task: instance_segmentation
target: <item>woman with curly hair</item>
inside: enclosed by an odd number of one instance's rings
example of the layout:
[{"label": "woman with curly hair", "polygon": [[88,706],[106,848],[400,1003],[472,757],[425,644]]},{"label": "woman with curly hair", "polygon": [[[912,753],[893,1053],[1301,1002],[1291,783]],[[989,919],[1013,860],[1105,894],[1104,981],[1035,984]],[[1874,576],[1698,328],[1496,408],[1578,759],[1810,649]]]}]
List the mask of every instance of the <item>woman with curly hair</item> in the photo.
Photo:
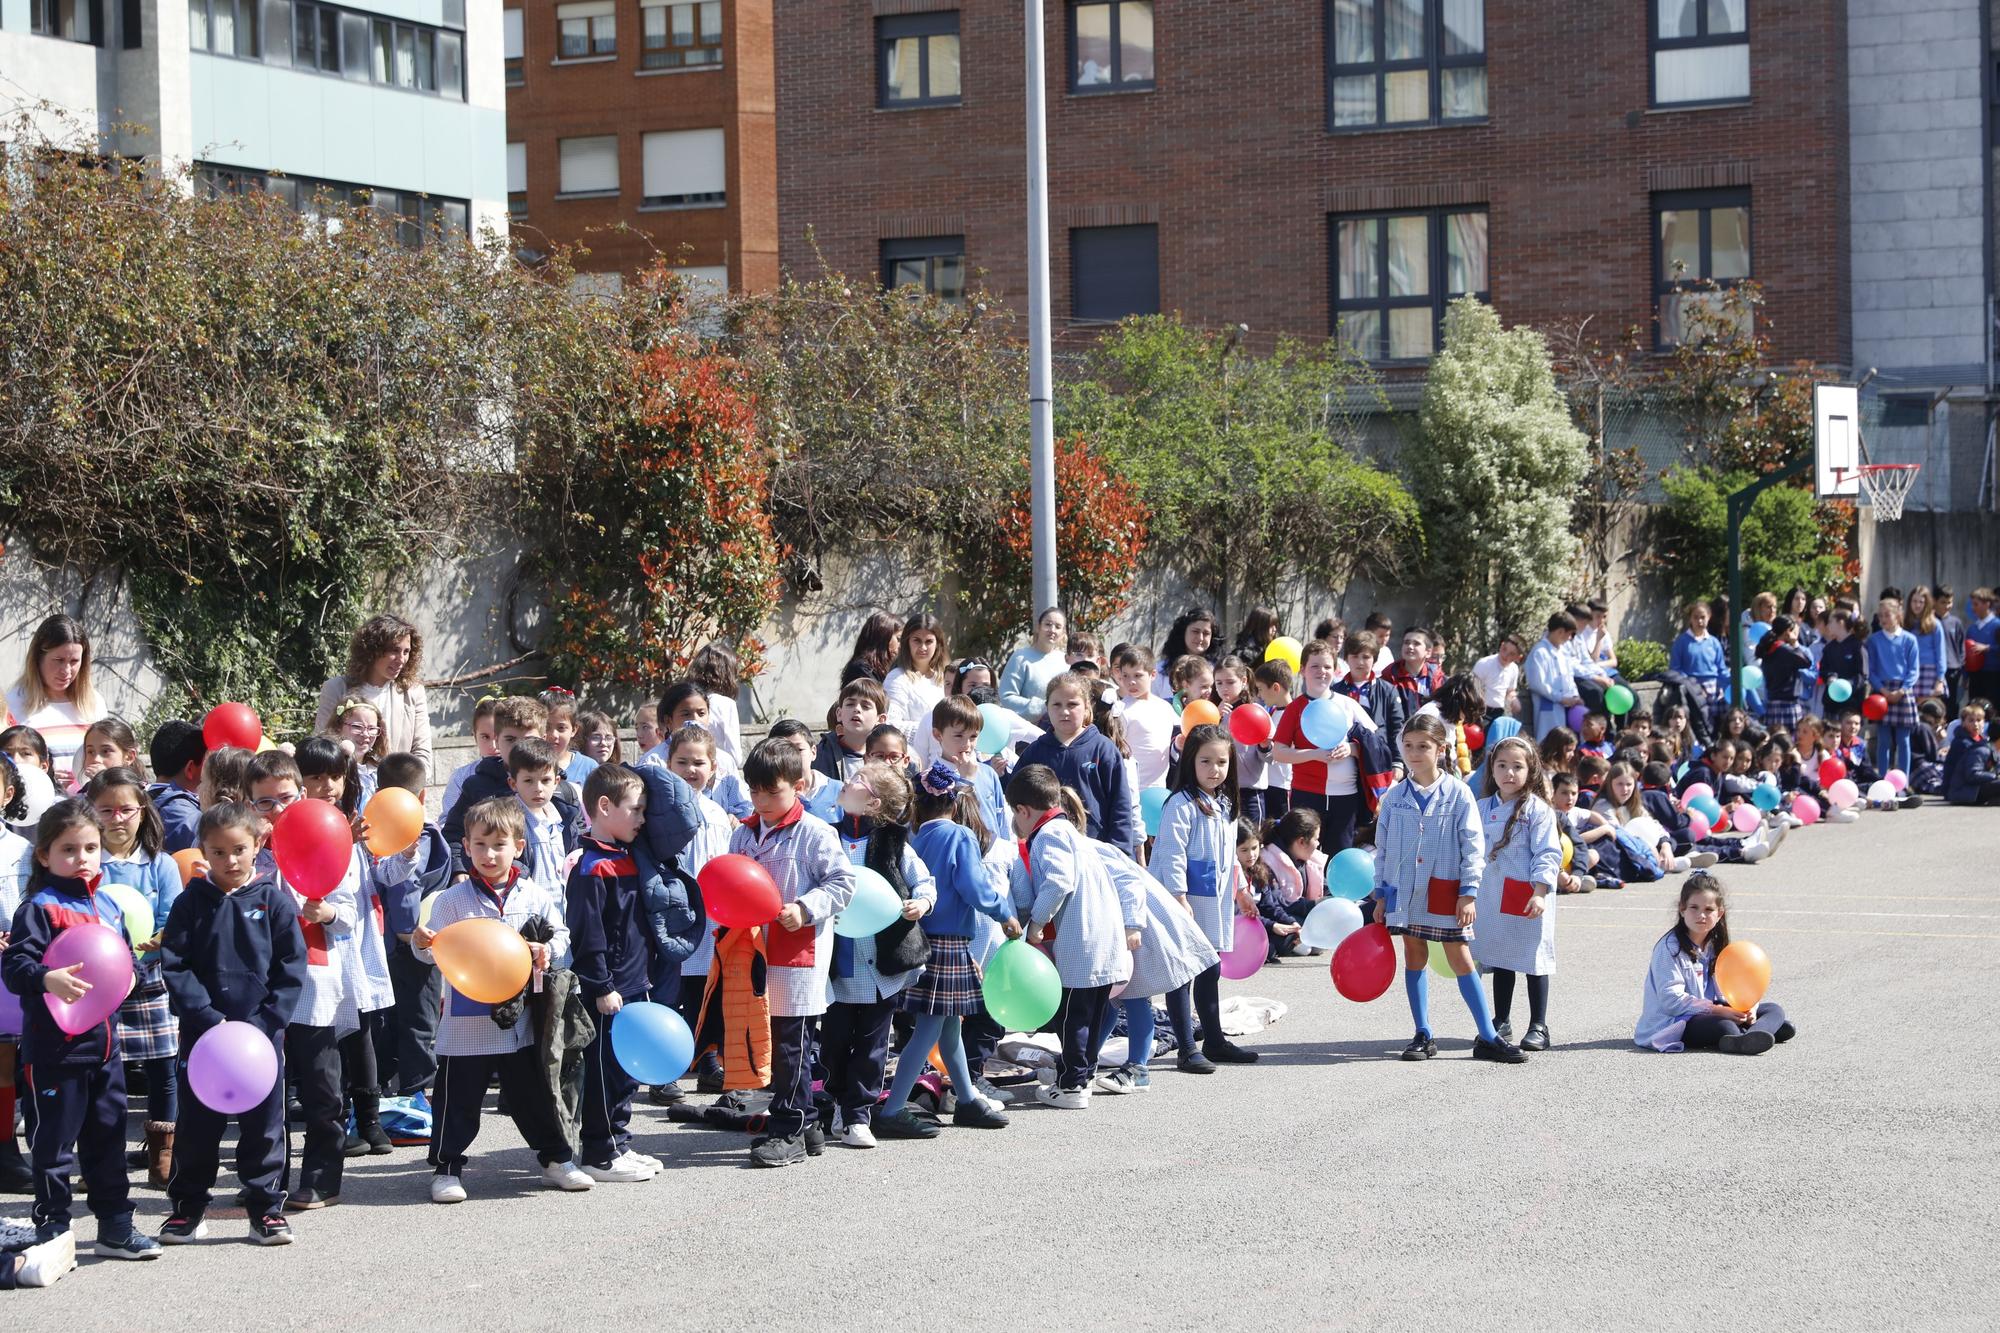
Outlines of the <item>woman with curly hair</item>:
[{"label": "woman with curly hair", "polygon": [[343,702],[353,697],[374,706],[381,719],[380,745],[385,753],[408,752],[423,762],[428,780],[432,762],[432,741],[427,699],[420,678],[422,651],[421,635],[409,621],[391,614],[381,614],[368,619],[352,637],[346,671],[327,680],[319,696],[314,731],[325,733]]}]

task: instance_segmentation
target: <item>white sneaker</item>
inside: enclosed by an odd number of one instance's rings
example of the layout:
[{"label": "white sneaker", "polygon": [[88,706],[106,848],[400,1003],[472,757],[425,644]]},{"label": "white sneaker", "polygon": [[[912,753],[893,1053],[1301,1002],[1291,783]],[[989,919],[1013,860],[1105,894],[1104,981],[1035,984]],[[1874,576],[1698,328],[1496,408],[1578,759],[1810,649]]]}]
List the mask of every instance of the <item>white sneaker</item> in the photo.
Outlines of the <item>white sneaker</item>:
[{"label": "white sneaker", "polygon": [[629,1154],[617,1159],[607,1166],[599,1166],[587,1163],[583,1164],[582,1169],[595,1183],[631,1183],[649,1180],[653,1173],[650,1169],[629,1160]]},{"label": "white sneaker", "polygon": [[1785,825],[1787,829],[1796,829],[1804,826],[1804,821],[1796,815],[1786,813],[1783,817]]},{"label": "white sneaker", "polygon": [[1088,1110],[1090,1094],[1087,1089],[1061,1089],[1051,1084],[1037,1086],[1036,1098],[1045,1105],[1058,1109]]},{"label": "white sneaker", "polygon": [[1784,841],[1789,831],[1789,827],[1783,820],[1773,820],[1764,826],[1769,849],[1773,851]]},{"label": "white sneaker", "polygon": [[430,1188],[430,1195],[432,1202],[442,1204],[452,1204],[464,1202],[468,1197],[459,1177],[451,1175],[434,1175]]},{"label": "white sneaker", "polygon": [[659,1173],[663,1168],[656,1160],[628,1149],[616,1160],[615,1165],[623,1165],[642,1172],[648,1178]]},{"label": "white sneaker", "polygon": [[570,1192],[589,1190],[594,1182],[574,1161],[548,1164],[542,1168],[542,1178],[546,1185],[552,1188]]},{"label": "white sneaker", "polygon": [[1761,831],[1744,840],[1741,846],[1741,859],[1743,863],[1755,864],[1768,857],[1772,848]]},{"label": "white sneaker", "polygon": [[1092,1091],[1104,1093],[1108,1095],[1123,1095],[1131,1091],[1131,1077],[1120,1067],[1100,1071],[1091,1081],[1089,1086]]},{"label": "white sneaker", "polygon": [[1825,817],[1828,822],[1843,824],[1849,824],[1857,821],[1859,817],[1858,811],[1851,807],[1847,809],[1830,811]]},{"label": "white sneaker", "polygon": [[847,1125],[842,1135],[841,1141],[845,1146],[857,1149],[873,1149],[878,1145],[869,1123],[856,1123]]},{"label": "white sneaker", "polygon": [[664,1169],[664,1164],[661,1160],[646,1154],[628,1148],[624,1155],[643,1165],[647,1166],[656,1173]]},{"label": "white sneaker", "polygon": [[1691,857],[1675,857],[1670,860],[1666,868],[1671,873],[1683,873],[1691,869]]},{"label": "white sneaker", "polygon": [[1706,869],[1718,863],[1720,858],[1716,853],[1704,851],[1694,854],[1686,859],[1690,867],[1694,869]]},{"label": "white sneaker", "polygon": [[77,1266],[73,1233],[66,1231],[51,1240],[32,1246],[21,1252],[20,1263],[15,1275],[16,1285],[22,1287],[49,1287]]}]

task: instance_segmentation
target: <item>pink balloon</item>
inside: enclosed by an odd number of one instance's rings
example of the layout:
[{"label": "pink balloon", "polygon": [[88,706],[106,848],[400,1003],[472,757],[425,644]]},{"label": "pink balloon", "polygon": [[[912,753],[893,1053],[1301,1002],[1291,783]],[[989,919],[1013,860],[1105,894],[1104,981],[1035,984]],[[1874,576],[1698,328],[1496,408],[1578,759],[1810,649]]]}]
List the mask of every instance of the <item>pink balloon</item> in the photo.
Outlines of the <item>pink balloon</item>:
[{"label": "pink balloon", "polygon": [[65,1002],[48,993],[43,997],[57,1026],[72,1037],[88,1031],[103,1022],[119,1008],[132,986],[133,958],[129,944],[122,935],[105,926],[87,922],[69,927],[59,934],[44,953],[43,964],[51,970],[82,964],[79,976],[92,987],[77,1001]]},{"label": "pink balloon", "polygon": [[1108,999],[1115,1001],[1120,999],[1130,984],[1130,977],[1113,984],[1108,995]]},{"label": "pink balloon", "polygon": [[1896,792],[1901,793],[1907,789],[1908,781],[1907,775],[1903,771],[1892,769],[1885,775],[1885,779]]},{"label": "pink balloon", "polygon": [[1740,805],[1733,813],[1732,824],[1737,832],[1747,834],[1755,832],[1760,822],[1759,814],[1752,808]]},{"label": "pink balloon", "polygon": [[272,1039],[251,1023],[231,1020],[214,1026],[194,1043],[187,1062],[189,1087],[205,1106],[222,1115],[235,1115],[260,1105],[270,1094],[278,1078],[279,1060]]},{"label": "pink balloon", "polygon": [[1700,810],[1691,810],[1687,812],[1689,824],[1689,831],[1692,838],[1697,841],[1707,838],[1713,830],[1709,820]]},{"label": "pink balloon", "polygon": [[1827,793],[1829,801],[1835,810],[1845,811],[1860,799],[1860,791],[1858,785],[1850,778],[1841,778],[1831,785]]},{"label": "pink balloon", "polygon": [[1268,952],[1268,938],[1262,923],[1258,918],[1239,914],[1236,919],[1232,948],[1221,956],[1221,972],[1224,979],[1241,980],[1254,975],[1265,963]]},{"label": "pink balloon", "polygon": [[1809,795],[1801,794],[1795,798],[1792,807],[1792,814],[1800,820],[1803,826],[1810,826],[1818,821],[1822,813],[1820,804]]},{"label": "pink balloon", "polygon": [[1682,795],[1681,802],[1684,808],[1694,800],[1703,797],[1714,797],[1713,789],[1708,783],[1694,783]]}]

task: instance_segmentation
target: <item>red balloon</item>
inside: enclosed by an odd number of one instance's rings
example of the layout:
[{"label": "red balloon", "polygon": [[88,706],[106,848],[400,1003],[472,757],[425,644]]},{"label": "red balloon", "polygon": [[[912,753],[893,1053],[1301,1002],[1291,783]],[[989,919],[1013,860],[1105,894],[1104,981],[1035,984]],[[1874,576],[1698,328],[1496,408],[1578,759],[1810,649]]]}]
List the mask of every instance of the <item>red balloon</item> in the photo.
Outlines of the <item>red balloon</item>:
[{"label": "red balloon", "polygon": [[1818,779],[1822,788],[1827,788],[1847,776],[1848,771],[1844,763],[1839,758],[1829,757],[1820,764],[1818,771]]},{"label": "red balloon", "polygon": [[767,870],[751,857],[741,854],[723,854],[708,861],[696,876],[705,909],[711,920],[725,927],[743,928],[767,925],[776,919],[783,907],[780,891]]},{"label": "red balloon", "polygon": [[337,890],[352,862],[354,840],[351,822],[336,806],[321,800],[301,799],[286,809],[277,819],[271,835],[271,848],[280,873],[288,885],[309,899],[322,899]]},{"label": "red balloon", "polygon": [[1862,712],[1867,719],[1874,721],[1881,721],[1886,716],[1889,706],[1885,696],[1880,693],[1871,693],[1864,701],[1862,705]]},{"label": "red balloon", "polygon": [[1231,735],[1236,742],[1249,746],[1260,746],[1271,741],[1275,728],[1271,716],[1261,705],[1246,703],[1233,708],[1229,715],[1228,724]]},{"label": "red balloon", "polygon": [[1372,922],[1351,934],[1335,948],[1331,963],[1331,975],[1336,988],[1345,998],[1362,1003],[1373,1001],[1385,993],[1393,983],[1397,965],[1395,945],[1385,926]]},{"label": "red balloon", "polygon": [[1482,727],[1477,724],[1468,723],[1464,725],[1466,743],[1470,751],[1476,752],[1484,748],[1486,737]]},{"label": "red balloon", "polygon": [[257,713],[246,705],[234,702],[225,702],[211,709],[204,719],[202,727],[203,739],[208,749],[213,750],[231,746],[256,751],[263,740],[263,728]]}]

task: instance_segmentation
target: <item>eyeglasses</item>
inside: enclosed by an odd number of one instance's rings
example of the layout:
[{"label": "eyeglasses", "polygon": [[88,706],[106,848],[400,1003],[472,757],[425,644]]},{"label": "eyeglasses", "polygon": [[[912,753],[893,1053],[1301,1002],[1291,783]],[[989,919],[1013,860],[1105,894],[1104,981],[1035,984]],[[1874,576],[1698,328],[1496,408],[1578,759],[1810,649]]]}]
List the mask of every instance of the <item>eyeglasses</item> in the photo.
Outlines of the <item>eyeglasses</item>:
[{"label": "eyeglasses", "polygon": [[261,814],[271,814],[279,812],[301,799],[300,794],[294,793],[286,796],[257,798],[251,802],[252,807]]},{"label": "eyeglasses", "polygon": [[122,821],[133,817],[140,813],[142,807],[135,805],[124,805],[120,806],[97,806],[93,808],[100,819],[107,821]]}]

